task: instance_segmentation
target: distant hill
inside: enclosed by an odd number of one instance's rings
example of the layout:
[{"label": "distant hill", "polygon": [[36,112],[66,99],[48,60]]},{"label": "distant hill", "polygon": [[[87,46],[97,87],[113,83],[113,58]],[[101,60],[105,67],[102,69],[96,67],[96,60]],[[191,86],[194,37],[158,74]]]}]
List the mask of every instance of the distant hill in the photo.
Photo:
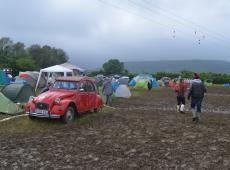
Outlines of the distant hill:
[{"label": "distant hill", "polygon": [[163,71],[166,72],[179,72],[183,70],[187,70],[197,72],[205,72],[224,73],[230,73],[230,63],[226,61],[214,60],[168,60],[166,61],[149,61],[129,62],[124,62],[125,68],[129,70],[130,72],[135,73],[151,73]]}]

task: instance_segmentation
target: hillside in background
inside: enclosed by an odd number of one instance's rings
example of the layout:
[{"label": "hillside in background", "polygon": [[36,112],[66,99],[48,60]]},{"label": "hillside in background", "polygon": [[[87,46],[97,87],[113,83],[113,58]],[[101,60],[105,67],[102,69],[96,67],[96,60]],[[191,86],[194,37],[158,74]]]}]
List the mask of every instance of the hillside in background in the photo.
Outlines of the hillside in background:
[{"label": "hillside in background", "polygon": [[187,70],[197,72],[205,72],[224,73],[230,73],[230,63],[226,61],[214,60],[169,60],[165,61],[148,61],[128,62],[124,62],[125,68],[131,72],[134,73],[152,73],[164,71],[165,72],[179,72],[183,70]]}]

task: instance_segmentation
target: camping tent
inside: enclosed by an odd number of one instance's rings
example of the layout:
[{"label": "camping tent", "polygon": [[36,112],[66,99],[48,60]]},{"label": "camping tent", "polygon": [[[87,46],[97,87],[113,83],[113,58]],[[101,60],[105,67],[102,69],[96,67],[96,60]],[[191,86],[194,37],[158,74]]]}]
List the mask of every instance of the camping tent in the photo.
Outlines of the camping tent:
[{"label": "camping tent", "polygon": [[129,77],[125,76],[120,77],[118,80],[120,85],[121,84],[128,85],[129,79],[130,81]]},{"label": "camping tent", "polygon": [[169,85],[169,81],[170,83],[171,78],[167,77],[162,77],[160,80],[162,81],[163,85],[164,86],[168,87]]},{"label": "camping tent", "polygon": [[6,85],[10,84],[10,80],[6,73],[4,71],[0,70],[0,85]]},{"label": "camping tent", "polygon": [[54,75],[54,73],[57,74],[64,75],[62,76],[67,76],[68,74],[73,75],[73,70],[67,68],[60,65],[54,65],[56,66],[52,66],[47,68],[41,69],[39,75],[36,85],[35,90],[36,90],[40,81],[41,77],[43,73],[47,73],[47,76],[48,78]]},{"label": "camping tent", "polygon": [[128,98],[131,97],[131,93],[129,89],[126,85],[119,85],[115,92],[115,96],[118,97]]},{"label": "camping tent", "polygon": [[117,91],[116,90],[119,86],[119,81],[117,79],[113,78],[111,82],[113,90],[113,91]]},{"label": "camping tent", "polygon": [[159,85],[155,78],[152,77],[152,75],[146,74],[140,74],[138,75],[132,79],[129,83],[129,86],[134,87],[147,88],[148,81],[152,81],[152,88],[156,88],[160,86]]},{"label": "camping tent", "polygon": [[24,103],[28,102],[30,96],[35,96],[35,95],[34,91],[30,85],[24,84],[11,84],[9,85],[4,87],[2,90],[3,95],[12,101],[12,102],[17,103]]},{"label": "camping tent", "polygon": [[23,112],[23,109],[18,105],[14,103],[5,96],[0,92],[0,113],[13,114],[15,114]]},{"label": "camping tent", "polygon": [[158,82],[159,86],[164,87],[165,85],[165,83],[161,80],[156,81]]},{"label": "camping tent", "polygon": [[[20,77],[16,78],[16,82],[15,83],[18,84],[17,82],[23,82],[23,81],[27,83],[25,84],[29,84],[31,87],[35,88],[36,86],[37,81],[39,76],[39,72],[33,71],[28,71],[24,72],[20,72],[19,75],[19,76]],[[46,85],[46,81],[44,76],[41,76],[38,86],[39,87],[44,87]]]},{"label": "camping tent", "polygon": [[73,75],[76,76],[84,74],[85,70],[81,68],[71,64],[67,62],[60,65],[61,66],[62,66],[69,69],[73,71]]},{"label": "camping tent", "polygon": [[222,86],[226,87],[230,87],[230,83],[226,83]]}]

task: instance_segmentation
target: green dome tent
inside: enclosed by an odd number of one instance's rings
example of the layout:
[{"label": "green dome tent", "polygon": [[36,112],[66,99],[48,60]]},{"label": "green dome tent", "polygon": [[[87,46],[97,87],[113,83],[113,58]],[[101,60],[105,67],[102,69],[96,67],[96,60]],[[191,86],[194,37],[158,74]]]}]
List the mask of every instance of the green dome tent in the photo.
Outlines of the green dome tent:
[{"label": "green dome tent", "polygon": [[147,88],[148,82],[149,81],[151,80],[152,84],[152,88],[158,88],[159,86],[158,82],[156,81],[156,77],[155,79],[152,75],[148,74],[140,74],[138,75],[132,79],[129,83],[130,88],[131,87],[146,88]]},{"label": "green dome tent", "polygon": [[149,81],[143,80],[138,80],[136,83],[136,87],[143,88],[147,88],[148,82]]},{"label": "green dome tent", "polygon": [[35,93],[31,86],[26,84],[11,84],[9,85],[4,87],[2,90],[3,95],[9,99],[13,102],[16,103],[27,103],[29,99],[30,96],[35,96]]},{"label": "green dome tent", "polygon": [[15,114],[23,112],[23,109],[18,106],[18,105],[14,103],[6,97],[0,92],[0,113],[13,114]]}]

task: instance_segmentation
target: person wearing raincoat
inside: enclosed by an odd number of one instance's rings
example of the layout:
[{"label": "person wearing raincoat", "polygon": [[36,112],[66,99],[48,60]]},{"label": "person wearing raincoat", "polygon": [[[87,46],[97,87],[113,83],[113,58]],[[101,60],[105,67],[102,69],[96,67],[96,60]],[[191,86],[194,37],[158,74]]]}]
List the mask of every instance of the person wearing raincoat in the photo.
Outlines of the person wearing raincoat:
[{"label": "person wearing raincoat", "polygon": [[102,92],[106,97],[106,105],[111,106],[112,106],[112,95],[113,93],[112,82],[110,78],[106,78],[103,84]]}]

